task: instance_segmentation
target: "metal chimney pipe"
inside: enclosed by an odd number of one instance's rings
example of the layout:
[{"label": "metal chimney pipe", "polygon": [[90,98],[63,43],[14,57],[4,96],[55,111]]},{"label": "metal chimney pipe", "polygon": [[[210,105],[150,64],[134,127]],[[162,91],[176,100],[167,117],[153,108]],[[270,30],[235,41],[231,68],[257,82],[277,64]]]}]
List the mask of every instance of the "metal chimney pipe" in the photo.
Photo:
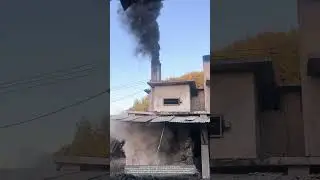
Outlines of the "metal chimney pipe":
[{"label": "metal chimney pipe", "polygon": [[151,82],[156,82],[161,81],[161,64],[159,60],[152,60],[151,63]]}]

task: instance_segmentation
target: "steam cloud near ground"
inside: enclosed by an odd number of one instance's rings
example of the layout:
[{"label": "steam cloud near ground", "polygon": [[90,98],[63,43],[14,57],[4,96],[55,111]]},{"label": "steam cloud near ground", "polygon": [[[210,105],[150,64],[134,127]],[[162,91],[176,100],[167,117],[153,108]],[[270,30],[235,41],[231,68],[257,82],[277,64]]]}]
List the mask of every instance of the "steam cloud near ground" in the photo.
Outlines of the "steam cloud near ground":
[{"label": "steam cloud near ground", "polygon": [[141,123],[134,123],[111,121],[110,123],[111,127],[110,129],[111,137],[120,141],[125,141],[123,148],[126,158],[126,165],[164,165],[193,164],[192,155],[192,151],[191,140],[188,135],[186,129],[181,129],[176,137],[172,131],[169,128],[165,127],[162,139],[160,146],[160,151],[161,152],[157,153],[164,124],[153,123],[149,124]]}]

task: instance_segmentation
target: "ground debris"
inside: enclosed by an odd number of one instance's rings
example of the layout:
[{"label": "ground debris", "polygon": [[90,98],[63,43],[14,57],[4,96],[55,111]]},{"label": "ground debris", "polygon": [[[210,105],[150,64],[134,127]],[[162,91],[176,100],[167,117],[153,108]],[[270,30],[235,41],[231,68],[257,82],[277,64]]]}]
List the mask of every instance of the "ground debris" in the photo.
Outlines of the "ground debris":
[{"label": "ground debris", "polygon": [[178,176],[170,177],[168,176],[164,177],[146,176],[137,176],[126,174],[113,174],[115,175],[111,175],[110,178],[112,180],[144,180],[197,180],[200,178],[196,176],[193,177],[187,176]]}]

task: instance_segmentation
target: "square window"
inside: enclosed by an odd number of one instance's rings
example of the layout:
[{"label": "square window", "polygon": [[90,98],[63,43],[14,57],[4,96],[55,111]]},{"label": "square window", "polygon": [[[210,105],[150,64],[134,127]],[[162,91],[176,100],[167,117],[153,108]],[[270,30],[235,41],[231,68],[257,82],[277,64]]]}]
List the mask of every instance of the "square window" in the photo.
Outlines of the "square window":
[{"label": "square window", "polygon": [[181,102],[179,98],[166,98],[164,99],[163,100],[163,104],[166,105],[179,105]]}]

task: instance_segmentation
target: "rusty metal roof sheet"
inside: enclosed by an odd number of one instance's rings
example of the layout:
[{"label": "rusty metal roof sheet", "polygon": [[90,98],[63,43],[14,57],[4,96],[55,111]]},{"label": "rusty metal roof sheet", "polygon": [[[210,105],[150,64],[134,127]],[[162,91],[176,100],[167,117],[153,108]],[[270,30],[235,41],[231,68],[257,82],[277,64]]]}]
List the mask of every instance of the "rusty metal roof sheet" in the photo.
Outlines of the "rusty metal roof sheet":
[{"label": "rusty metal roof sheet", "polygon": [[111,116],[111,120],[121,121],[132,122],[161,122],[180,123],[209,123],[210,121],[210,116],[208,115],[187,115],[189,116],[181,115],[167,115],[169,116],[163,115],[155,115],[147,114],[149,115],[135,114],[128,114],[125,116]]}]

